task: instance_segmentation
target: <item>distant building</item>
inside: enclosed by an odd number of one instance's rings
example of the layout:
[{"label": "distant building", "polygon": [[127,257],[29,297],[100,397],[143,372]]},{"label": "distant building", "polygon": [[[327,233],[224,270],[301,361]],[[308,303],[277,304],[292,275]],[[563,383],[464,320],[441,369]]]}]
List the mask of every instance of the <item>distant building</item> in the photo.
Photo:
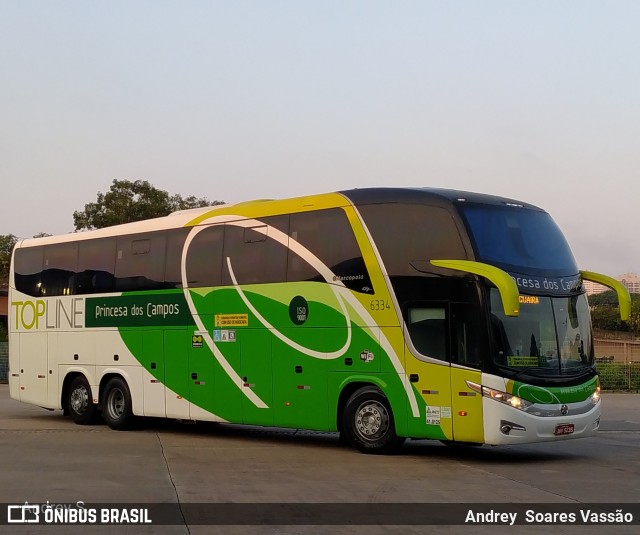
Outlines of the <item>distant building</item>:
[{"label": "distant building", "polygon": [[[618,276],[617,278],[627,289],[631,293],[636,293],[640,294],[640,277],[635,273],[628,273]],[[611,289],[595,282],[584,280],[583,284],[587,294],[592,295],[598,294]]]},{"label": "distant building", "polygon": [[618,279],[627,289],[631,293],[640,293],[640,277],[635,273],[625,273],[627,274],[619,275]]},{"label": "distant building", "polygon": [[583,284],[586,291],[587,295],[593,295],[601,293],[605,291],[609,290],[609,288],[605,286],[592,281],[584,280]]}]

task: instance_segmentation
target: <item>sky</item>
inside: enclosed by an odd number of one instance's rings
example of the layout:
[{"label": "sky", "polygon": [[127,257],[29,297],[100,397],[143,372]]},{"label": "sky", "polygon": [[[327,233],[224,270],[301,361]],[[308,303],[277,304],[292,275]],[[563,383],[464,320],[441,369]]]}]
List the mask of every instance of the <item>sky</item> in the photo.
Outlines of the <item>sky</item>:
[{"label": "sky", "polygon": [[253,199],[282,198],[354,188],[392,186],[451,188],[510,197],[538,205],[551,214],[567,237],[580,268],[612,275],[640,271],[640,69],[640,2],[615,0],[472,0],[316,1],[294,0],[64,1],[0,0],[0,233],[29,237],[41,232],[59,234],[73,231],[73,212],[96,200],[97,192],[107,192],[114,179],[145,180],[165,191],[234,203]]}]

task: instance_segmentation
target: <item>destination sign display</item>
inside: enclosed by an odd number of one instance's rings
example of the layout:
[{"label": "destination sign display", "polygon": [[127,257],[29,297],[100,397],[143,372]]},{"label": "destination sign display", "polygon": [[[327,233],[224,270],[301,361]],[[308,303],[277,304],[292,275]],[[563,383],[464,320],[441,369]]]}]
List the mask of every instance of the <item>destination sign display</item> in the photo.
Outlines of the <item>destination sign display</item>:
[{"label": "destination sign display", "polygon": [[550,295],[573,295],[581,292],[582,288],[582,279],[580,274],[564,277],[543,277],[514,273],[508,273],[515,282],[520,292],[527,294]]}]

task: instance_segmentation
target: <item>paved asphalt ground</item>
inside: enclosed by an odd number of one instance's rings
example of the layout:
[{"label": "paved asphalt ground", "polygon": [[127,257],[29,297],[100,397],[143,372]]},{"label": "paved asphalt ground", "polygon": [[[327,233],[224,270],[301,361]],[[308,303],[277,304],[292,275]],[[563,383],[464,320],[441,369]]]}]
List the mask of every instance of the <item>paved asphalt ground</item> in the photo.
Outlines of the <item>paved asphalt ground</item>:
[{"label": "paved asphalt ground", "polygon": [[[602,430],[593,438],[557,443],[502,447],[452,448],[433,441],[411,441],[395,456],[368,456],[339,445],[336,434],[254,428],[227,425],[191,424],[151,419],[143,421],[135,432],[114,432],[104,425],[77,426],[58,411],[53,412],[10,400],[7,385],[0,385],[0,503],[139,503],[164,503],[175,504],[237,502],[366,504],[363,510],[379,511],[379,503],[493,503],[499,511],[501,504],[522,503],[610,504],[610,511],[618,504],[640,503],[640,395],[604,393]],[[398,533],[555,533],[638,533],[638,526],[433,526],[294,526],[210,526],[187,523],[169,526],[0,526],[1,533],[167,533],[171,534],[238,533]]]}]

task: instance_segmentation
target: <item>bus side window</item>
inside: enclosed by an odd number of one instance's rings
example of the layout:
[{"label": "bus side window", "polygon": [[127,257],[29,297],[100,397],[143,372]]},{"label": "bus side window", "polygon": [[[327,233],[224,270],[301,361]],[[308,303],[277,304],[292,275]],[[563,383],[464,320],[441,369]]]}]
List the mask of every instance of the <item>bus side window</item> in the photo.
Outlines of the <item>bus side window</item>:
[{"label": "bus side window", "polygon": [[390,277],[421,276],[421,273],[412,267],[412,262],[426,262],[430,259],[445,258],[453,259],[458,258],[462,259],[467,257],[460,233],[452,216],[447,210],[439,207],[406,203],[386,204],[359,205],[358,208],[374,240],[386,269]]},{"label": "bus side window", "polygon": [[[291,214],[290,239],[299,243],[308,250],[333,272],[335,281],[340,281],[350,290],[370,294],[374,293],[371,281],[361,252],[350,223],[344,211],[338,208]],[[304,281],[325,282],[324,278],[303,258],[290,251],[288,260],[287,277],[288,282]]]},{"label": "bus side window", "polygon": [[76,278],[76,294],[104,293],[112,292],[114,287],[115,256],[116,246],[116,242],[115,238],[105,238],[96,240],[87,240],[79,242],[78,265],[78,272]]},{"label": "bus side window", "polygon": [[164,276],[164,287],[169,289],[174,288],[183,288],[182,280],[181,264],[184,245],[188,234],[192,230],[189,228],[181,228],[167,231],[167,239]]},{"label": "bus side window", "polygon": [[417,307],[408,309],[408,322],[407,324],[409,335],[414,346],[422,355],[429,357],[446,361],[447,359],[447,334],[446,311],[444,307]]},{"label": "bus side window", "polygon": [[223,255],[223,285],[232,285],[233,281],[227,263],[228,258],[235,278],[238,284],[252,284],[281,283],[286,281],[287,251],[286,247],[271,236],[277,231],[287,234],[289,222],[289,215],[260,218],[262,220],[246,227],[229,223],[225,224],[225,231]]},{"label": "bus side window", "polygon": [[19,248],[15,250],[14,268],[16,289],[20,292],[35,297],[41,296],[42,285],[43,247],[37,247]]},{"label": "bus side window", "polygon": [[131,291],[152,290],[162,288],[164,275],[164,259],[166,243],[166,236],[164,232],[154,232],[156,233],[137,234],[124,236],[117,238],[116,264],[115,268],[116,284],[116,291]]},{"label": "bus side window", "polygon": [[452,361],[465,366],[476,367],[480,367],[482,360],[483,348],[487,344],[483,341],[482,332],[481,317],[476,306],[469,305],[458,303],[451,304],[451,320],[454,339],[452,341]]},{"label": "bus side window", "polygon": [[42,287],[42,295],[49,296],[69,295],[75,292],[75,279],[77,271],[78,255],[78,243],[63,243],[45,246],[44,251],[43,276]]},{"label": "bus side window", "polygon": [[[189,287],[209,287],[220,286],[222,279],[222,259],[225,230],[224,225],[208,226],[198,232],[190,243],[186,263],[186,274]],[[175,265],[170,269],[173,273],[169,275],[169,264],[164,278],[174,278],[179,281],[183,280],[179,271],[179,264]],[[171,249],[175,245],[170,245]]]}]

